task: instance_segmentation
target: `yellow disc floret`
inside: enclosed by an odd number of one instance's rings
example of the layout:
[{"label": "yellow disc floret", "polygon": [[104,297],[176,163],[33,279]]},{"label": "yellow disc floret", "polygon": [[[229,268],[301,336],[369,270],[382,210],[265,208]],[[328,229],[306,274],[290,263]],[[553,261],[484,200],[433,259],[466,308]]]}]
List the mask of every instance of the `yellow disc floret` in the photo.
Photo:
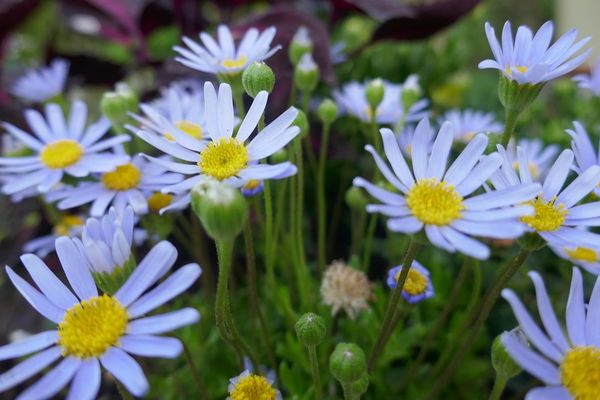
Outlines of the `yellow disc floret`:
[{"label": "yellow disc floret", "polygon": [[155,192],[149,197],[147,201],[149,210],[154,213],[158,213],[161,209],[170,205],[173,199],[173,195],[169,194],[159,193],[161,192]]},{"label": "yellow disc floret", "polygon": [[41,151],[39,156],[42,163],[47,167],[51,169],[61,169],[72,165],[79,161],[84,152],[82,146],[76,141],[69,139],[61,139],[46,145]]},{"label": "yellow disc floret", "polygon": [[261,376],[253,374],[248,375],[240,378],[233,389],[230,393],[231,400],[275,400],[277,396],[277,392],[271,385],[267,379]]},{"label": "yellow disc floret", "polygon": [[594,400],[598,399],[598,389],[600,386],[600,349],[594,346],[582,346],[580,347],[575,347],[567,352],[563,359],[560,369],[561,382],[568,391],[573,399],[580,400]]},{"label": "yellow disc floret", "polygon": [[[411,268],[408,273],[405,283],[403,287],[403,291],[412,296],[422,294],[424,293],[427,287],[428,283],[428,279],[421,272]],[[400,269],[395,276],[396,281],[398,281],[401,273]]]},{"label": "yellow disc floret", "polygon": [[[539,174],[539,169],[535,163],[531,161],[530,161],[528,165],[529,170],[531,177],[536,178],[538,178],[540,173]],[[519,168],[519,164],[518,161],[514,161],[513,163],[513,167],[517,172]]]},{"label": "yellow disc floret", "polygon": [[528,203],[533,206],[535,211],[533,215],[521,217],[521,221],[528,225],[537,232],[550,232],[555,231],[561,227],[565,220],[567,213],[567,209],[561,204],[555,204],[556,199],[555,198],[548,202],[545,202],[540,195],[537,199]]},{"label": "yellow disc floret", "polygon": [[568,257],[574,260],[588,262],[592,263],[593,262],[598,262],[599,258],[598,253],[594,250],[589,248],[583,247],[577,247],[573,249],[565,248],[564,250]]},{"label": "yellow disc floret", "polygon": [[125,333],[128,322],[128,316],[124,307],[114,298],[105,294],[82,301],[68,309],[63,320],[58,326],[58,342],[64,356],[72,356],[84,359],[94,357],[100,357],[112,346],[117,345],[120,337]]},{"label": "yellow disc floret", "polygon": [[65,214],[67,215],[62,216],[61,220],[54,225],[53,231],[56,236],[67,236],[70,234],[70,230],[75,227],[79,226],[83,226],[84,222],[83,218],[77,215]]},{"label": "yellow disc floret", "polygon": [[522,74],[526,73],[528,71],[528,67],[524,66],[507,66],[505,70],[508,75],[511,76],[512,76],[512,71],[513,69],[516,70]]},{"label": "yellow disc floret", "polygon": [[245,65],[247,61],[247,57],[244,55],[238,55],[240,56],[236,59],[226,59],[222,61],[223,68],[224,67],[230,69],[234,69],[241,68]]},{"label": "yellow disc floret", "polygon": [[223,180],[235,176],[241,170],[247,166],[249,159],[247,150],[243,144],[234,138],[222,138],[208,144],[200,154],[200,159],[198,165],[204,173],[218,180]]},{"label": "yellow disc floret", "polygon": [[[199,140],[203,138],[203,131],[200,125],[194,123],[186,120],[180,120],[182,121],[174,122],[174,126],[186,134],[194,138]],[[175,138],[169,133],[165,131],[164,136],[168,141],[175,141]]]},{"label": "yellow disc floret", "polygon": [[101,180],[107,190],[124,191],[137,187],[141,179],[141,171],[136,166],[131,163],[129,163],[117,167],[114,171],[105,173],[102,175]]},{"label": "yellow disc floret", "polygon": [[461,212],[464,208],[463,199],[453,186],[439,181],[434,178],[420,179],[410,190],[406,197],[407,205],[415,217],[424,224],[429,224],[441,226],[447,225],[461,217]]}]

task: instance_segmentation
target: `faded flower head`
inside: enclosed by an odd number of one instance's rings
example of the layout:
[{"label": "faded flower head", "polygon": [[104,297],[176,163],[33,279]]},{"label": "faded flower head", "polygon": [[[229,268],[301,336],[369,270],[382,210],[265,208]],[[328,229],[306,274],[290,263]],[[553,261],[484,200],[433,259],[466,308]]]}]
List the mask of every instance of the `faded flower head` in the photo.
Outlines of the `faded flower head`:
[{"label": "faded flower head", "polygon": [[332,306],[332,315],[335,315],[340,309],[344,309],[350,318],[354,319],[358,311],[369,308],[367,302],[372,296],[371,284],[367,278],[366,274],[349,266],[342,261],[334,261],[327,269],[323,278],[320,291],[322,299],[324,304]]}]

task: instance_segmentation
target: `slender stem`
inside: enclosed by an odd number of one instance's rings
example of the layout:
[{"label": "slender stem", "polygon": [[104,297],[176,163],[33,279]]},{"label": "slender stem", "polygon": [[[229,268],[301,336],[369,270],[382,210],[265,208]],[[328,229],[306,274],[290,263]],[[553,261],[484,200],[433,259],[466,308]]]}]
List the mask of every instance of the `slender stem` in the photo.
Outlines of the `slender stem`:
[{"label": "slender stem", "polygon": [[243,89],[241,88],[237,88],[233,85],[232,89],[234,100],[234,101],[237,111],[238,116],[243,119],[245,115],[244,93]]},{"label": "slender stem", "polygon": [[115,383],[120,396],[123,400],[134,400],[134,398],[125,387],[118,379],[115,379]]},{"label": "slender stem", "polygon": [[274,253],[275,245],[273,235],[273,217],[272,194],[270,182],[267,179],[264,183],[264,187],[265,217],[265,258],[267,281],[270,288],[274,290],[275,286],[274,259]]},{"label": "slender stem", "polygon": [[369,223],[367,227],[367,234],[364,243],[364,251],[362,261],[362,270],[367,272],[370,265],[372,249],[372,243],[377,223],[377,214],[374,213],[369,216]]},{"label": "slender stem", "polygon": [[308,118],[309,108],[310,96],[310,92],[306,91],[303,91],[302,94],[302,109],[303,111],[306,115]]},{"label": "slender stem", "polygon": [[388,332],[393,322],[401,296],[401,294],[408,276],[409,271],[416,256],[421,246],[419,243],[411,239],[408,245],[403,261],[401,273],[395,288],[389,301],[381,328],[377,339],[369,357],[368,364],[368,372],[372,371],[379,355],[386,345]]},{"label": "slender stem", "polygon": [[456,353],[450,363],[443,372],[439,379],[435,380],[433,388],[427,397],[429,399],[436,399],[439,392],[442,390],[452,377],[456,369],[473,345],[481,329],[484,325],[502,290],[526,260],[531,252],[522,248],[519,253],[503,270],[498,277],[492,284],[482,299],[481,306],[477,313],[477,317],[467,336],[462,345]]},{"label": "slender stem", "polygon": [[382,139],[381,137],[378,129],[378,125],[375,112],[374,110],[370,123],[370,128],[373,144],[377,153],[381,153],[382,149]]},{"label": "slender stem", "polygon": [[490,392],[489,400],[500,400],[505,388],[508,381],[508,377],[506,375],[502,374],[496,373],[494,385],[491,394]]},{"label": "slender stem", "polygon": [[359,249],[364,236],[365,227],[367,220],[368,215],[363,209],[359,213],[358,220],[355,227],[353,229],[353,234],[350,253],[349,256],[358,255]]},{"label": "slender stem", "polygon": [[502,137],[502,144],[505,148],[507,146],[513,134],[520,111],[518,110],[514,110],[506,109],[505,118],[505,124],[504,131]]},{"label": "slender stem", "polygon": [[342,383],[342,386],[344,394],[344,399],[347,400],[355,400],[356,397],[353,394],[352,388],[352,384],[344,383]]},{"label": "slender stem", "polygon": [[297,92],[296,85],[292,82],[290,90],[290,94],[289,103],[290,106],[294,106],[296,104],[297,96]]},{"label": "slender stem", "polygon": [[206,388],[197,368],[191,352],[185,341],[179,338],[183,346],[184,354],[187,364],[197,389],[202,399],[209,400],[210,398]]},{"label": "slender stem", "polygon": [[326,189],[325,191],[326,183],[325,170],[328,144],[329,140],[330,124],[324,123],[322,129],[322,131],[317,176],[317,227],[318,231],[317,235],[318,249],[318,260],[317,267],[320,275],[323,271],[327,262],[326,245]]},{"label": "slender stem", "polygon": [[322,400],[322,389],[321,385],[319,367],[316,350],[316,346],[312,345],[308,346],[307,345],[309,358],[313,380],[315,395],[315,400]]},{"label": "slender stem", "polygon": [[276,366],[275,357],[273,353],[273,349],[272,342],[267,324],[261,309],[259,299],[257,279],[256,264],[252,231],[252,229],[249,220],[244,227],[244,236],[246,252],[246,259],[248,274],[248,281],[250,297],[250,304],[259,322],[259,326],[272,369],[276,372]]},{"label": "slender stem", "polygon": [[455,305],[471,266],[475,260],[466,256],[457,277],[449,294],[446,299],[444,307],[426,338],[425,338],[415,361],[411,363],[410,369],[401,383],[401,387],[402,389],[407,382],[411,381],[414,375],[419,369],[426,357],[438,334],[444,326],[451,312]]}]

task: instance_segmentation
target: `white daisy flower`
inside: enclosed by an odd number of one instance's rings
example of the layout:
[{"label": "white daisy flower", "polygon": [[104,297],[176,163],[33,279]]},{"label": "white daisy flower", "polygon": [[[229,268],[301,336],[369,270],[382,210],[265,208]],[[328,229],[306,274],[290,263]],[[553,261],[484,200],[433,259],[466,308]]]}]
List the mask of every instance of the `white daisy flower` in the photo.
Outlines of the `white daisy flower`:
[{"label": "white daisy flower", "polygon": [[573,81],[577,82],[580,88],[590,90],[594,96],[600,96],[600,56],[596,61],[589,74],[578,74],[573,77]]},{"label": "white daisy flower", "polygon": [[445,113],[439,122],[449,121],[453,123],[455,130],[455,139],[460,142],[467,143],[478,133],[485,133],[498,134],[502,132],[503,126],[501,123],[497,122],[494,114],[470,109],[464,110],[451,110]]},{"label": "white daisy flower", "polygon": [[[578,121],[573,121],[574,130],[568,129],[565,131],[572,137],[571,145],[575,158],[575,171],[579,174],[591,167],[600,165],[600,146],[598,151],[595,149],[585,128]],[[596,187],[593,192],[600,197],[600,187]]]},{"label": "white daisy flower", "polygon": [[32,69],[28,71],[14,82],[10,90],[12,94],[27,101],[41,103],[51,99],[63,92],[69,69],[69,62],[63,59],[54,59],[49,66],[36,69]]},{"label": "white daisy flower", "polygon": [[229,395],[226,400],[240,400],[253,399],[276,400],[281,400],[282,396],[279,390],[274,387],[274,380],[270,378],[254,374],[247,369],[236,377],[230,379],[230,383],[228,387],[228,391]]},{"label": "white daisy flower", "polygon": [[533,207],[520,204],[530,200],[540,191],[540,185],[535,182],[481,194],[474,194],[500,166],[502,159],[499,154],[483,155],[488,141],[487,135],[479,134],[473,139],[451,165],[447,167],[454,135],[452,123],[443,123],[430,152],[427,139],[428,135],[420,132],[431,129],[428,119],[423,119],[416,128],[412,146],[412,169],[406,163],[393,132],[387,128],[381,129],[385,153],[388,163],[379,156],[370,144],[365,149],[372,154],[381,173],[397,192],[392,192],[376,186],[362,178],[354,178],[354,185],[363,188],[383,204],[372,204],[367,206],[367,212],[377,212],[390,217],[386,224],[391,231],[413,234],[423,230],[431,243],[450,252],[458,251],[478,259],[489,258],[490,251],[487,246],[471,237],[476,236],[501,239],[513,239],[523,235],[525,228],[518,218],[533,213]]},{"label": "white daisy flower", "polygon": [[150,156],[144,156],[169,170],[191,176],[180,183],[164,187],[161,191],[165,193],[186,193],[206,176],[225,182],[235,187],[240,187],[252,180],[277,179],[287,177],[296,173],[296,168],[290,161],[272,165],[258,163],[285,146],[299,134],[299,128],[292,125],[297,115],[297,110],[291,107],[250,139],[264,111],[269,94],[263,90],[256,96],[244,119],[234,135],[234,114],[231,87],[227,84],[220,84],[218,94],[212,84],[207,82],[204,93],[207,121],[207,141],[198,140],[177,130],[169,131],[175,139],[175,143],[139,128],[135,133],[141,138],[153,146],[166,153],[185,162],[174,162]]},{"label": "white daisy flower", "polygon": [[541,84],[566,74],[573,70],[583,63],[590,53],[591,49],[586,50],[577,56],[573,57],[592,37],[587,37],[574,43],[578,33],[576,29],[572,29],[559,38],[554,44],[550,46],[554,27],[552,21],[545,22],[535,34],[526,26],[519,26],[514,41],[512,34],[511,24],[508,20],[504,25],[502,33],[502,45],[498,41],[493,27],[486,21],[485,28],[486,34],[495,59],[486,59],[479,64],[479,69],[498,69],[507,79],[516,81],[520,84]]},{"label": "white daisy flower", "polygon": [[189,264],[180,268],[151,291],[145,292],[167,274],[177,258],[177,251],[173,245],[165,241],[158,243],[141,262],[120,289],[113,296],[99,293],[91,273],[91,266],[74,241],[62,236],[56,242],[56,250],[63,269],[73,291],[63,284],[37,256],[30,254],[22,255],[21,260],[38,289],[28,283],[7,266],[6,271],[11,281],[29,303],[47,319],[58,325],[57,329],[42,332],[19,342],[0,347],[0,360],[8,360],[34,354],[0,376],[0,392],[6,391],[20,384],[60,360],[49,372],[19,395],[18,399],[31,399],[52,398],[71,382],[67,400],[90,400],[96,398],[101,383],[103,367],[125,386],[132,395],[141,396],[147,392],[148,384],[141,367],[130,354],[137,356],[175,358],[182,352],[182,346],[178,339],[159,335],[196,322],[201,318],[196,309],[188,308],[152,316],[146,315],[183,292],[195,282],[201,272],[198,264]]},{"label": "white daisy flower", "polygon": [[539,326],[513,291],[505,288],[501,294],[509,303],[522,331],[531,342],[532,346],[525,344],[513,335],[504,335],[501,340],[510,356],[528,373],[541,381],[545,386],[531,389],[526,395],[525,400],[590,400],[598,398],[598,377],[600,373],[600,280],[596,283],[587,307],[584,300],[584,291],[582,275],[578,268],[574,267],[569,296],[567,302],[565,316],[566,326],[562,326],[555,313],[542,278],[537,272],[531,271],[529,275],[535,285],[538,313],[542,324]]},{"label": "white daisy flower", "polygon": [[[402,101],[402,97],[403,85],[382,81],[384,88],[384,96],[381,102],[376,109],[376,119],[379,124],[383,124],[394,125],[402,120],[407,123],[418,121],[428,115],[426,109],[428,105],[428,101],[424,99],[419,100],[412,105],[406,114]],[[350,82],[342,87],[340,90],[334,90],[333,95],[334,99],[340,108],[340,112],[355,117],[364,122],[370,122],[372,117],[372,112],[366,98],[366,88],[369,83]]]},{"label": "white daisy flower", "polygon": [[68,236],[72,237],[79,236],[83,230],[85,220],[81,215],[73,214],[63,214],[54,226],[51,234],[42,236],[29,241],[23,246],[23,251],[27,253],[34,253],[41,258],[45,258],[50,253],[54,251],[54,244],[57,238],[61,236]]},{"label": "white daisy flower", "polygon": [[2,184],[2,192],[9,195],[35,188],[42,193],[47,192],[62,180],[64,173],[77,178],[85,177],[94,172],[107,172],[112,170],[118,165],[127,162],[128,156],[101,152],[131,139],[127,134],[100,140],[110,127],[110,122],[104,117],[86,128],[87,108],[84,102],[74,101],[71,106],[68,121],[65,121],[61,108],[56,104],[48,104],[45,109],[45,118],[37,111],[30,109],[25,112],[25,117],[35,136],[31,135],[9,123],[3,123],[4,128],[14,137],[23,143],[36,154],[22,157],[0,157],[0,174],[11,174],[16,178]]},{"label": "white daisy flower", "polygon": [[53,202],[58,200],[57,207],[62,210],[68,209],[91,203],[90,215],[94,217],[101,217],[112,203],[115,208],[120,214],[129,204],[137,215],[148,214],[148,199],[152,193],[158,191],[167,186],[176,184],[182,181],[183,177],[181,174],[167,172],[166,168],[158,164],[148,162],[141,156],[136,156],[129,162],[117,166],[114,171],[106,172],[99,176],[99,181],[84,181],[75,186],[68,186],[48,194],[47,199]]},{"label": "white daisy flower", "polygon": [[[520,218],[528,227],[531,232],[536,232],[547,242],[561,243],[565,242],[582,246],[596,247],[600,241],[600,235],[583,230],[581,227],[600,226],[600,202],[596,202],[578,205],[600,182],[600,166],[591,166],[570,183],[564,187],[573,164],[574,155],[571,150],[565,149],[552,166],[543,182],[541,189],[529,203],[535,210],[534,214]],[[503,148],[499,144],[498,149],[503,158],[502,168],[490,177],[490,181],[497,190],[505,190],[516,185],[528,184],[534,181],[529,168],[529,161],[523,148],[517,147],[519,168],[517,173]]]},{"label": "white daisy flower", "polygon": [[254,62],[266,60],[279,50],[281,46],[270,47],[276,32],[275,27],[270,27],[260,33],[256,28],[250,28],[244,35],[237,48],[236,48],[232,34],[229,28],[223,24],[218,26],[218,44],[206,31],[199,34],[202,45],[187,37],[182,38],[183,42],[190,48],[175,45],[174,49],[180,56],[175,58],[175,60],[193,69],[214,74],[237,74]]}]

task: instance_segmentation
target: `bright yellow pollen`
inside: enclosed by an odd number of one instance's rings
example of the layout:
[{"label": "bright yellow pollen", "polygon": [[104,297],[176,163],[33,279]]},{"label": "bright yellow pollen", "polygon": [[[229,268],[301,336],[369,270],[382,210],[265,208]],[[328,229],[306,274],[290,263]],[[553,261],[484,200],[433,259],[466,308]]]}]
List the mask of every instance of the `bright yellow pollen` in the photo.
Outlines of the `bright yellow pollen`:
[{"label": "bright yellow pollen", "polygon": [[265,378],[258,375],[251,374],[240,379],[231,392],[230,395],[231,400],[276,400],[277,392]]},{"label": "bright yellow pollen", "polygon": [[230,69],[238,68],[242,68],[246,63],[248,58],[244,55],[240,55],[237,59],[227,59],[222,61],[223,68],[224,67]]},{"label": "bright yellow pollen", "polygon": [[514,69],[521,73],[522,74],[526,73],[528,71],[528,67],[524,66],[508,66],[510,67],[506,67],[505,71],[510,77],[512,74],[512,69]]},{"label": "bright yellow pollen", "polygon": [[127,310],[115,299],[105,294],[82,301],[68,309],[63,320],[58,326],[58,343],[62,348],[63,356],[71,355],[79,358],[101,357],[111,346],[117,345],[120,337],[125,333],[128,322]]},{"label": "bright yellow pollen", "polygon": [[[428,281],[426,277],[421,273],[415,269],[411,268],[408,273],[403,289],[403,291],[407,293],[412,296],[422,294],[424,293],[427,287]],[[401,273],[400,269],[395,276],[395,280],[398,281]]]},{"label": "bright yellow pollen", "polygon": [[582,247],[576,247],[575,249],[571,249],[565,248],[564,251],[571,259],[576,260],[588,262],[595,262],[599,261],[598,254],[593,249]]},{"label": "bright yellow pollen", "polygon": [[84,225],[84,220],[80,216],[67,214],[63,216],[59,222],[54,226],[53,231],[56,236],[65,236],[69,235],[70,231],[73,227],[80,226]]},{"label": "bright yellow pollen", "polygon": [[249,159],[248,152],[243,144],[234,138],[222,138],[208,144],[200,154],[200,159],[198,165],[204,173],[218,180],[223,180],[235,176],[241,170],[247,166]]},{"label": "bright yellow pollen", "polygon": [[415,217],[424,224],[429,224],[441,226],[447,225],[459,218],[464,207],[462,198],[452,185],[449,185],[434,178],[420,179],[416,183],[410,190],[406,197],[407,205]]},{"label": "bright yellow pollen", "polygon": [[563,359],[560,369],[561,382],[575,400],[597,400],[600,386],[600,349],[593,346],[582,346],[580,347],[575,347],[567,352]]},{"label": "bright yellow pollen", "polygon": [[533,206],[535,211],[533,215],[521,217],[521,221],[528,225],[536,231],[539,232],[551,232],[560,228],[564,222],[567,214],[566,208],[562,204],[554,205],[556,199],[553,199],[549,202],[545,202],[540,196],[534,201],[527,202],[529,205]]},{"label": "bright yellow pollen", "polygon": [[129,163],[117,167],[114,171],[102,174],[101,180],[107,190],[124,191],[137,187],[141,179],[141,172],[134,164]]},{"label": "bright yellow pollen", "polygon": [[40,159],[45,166],[51,169],[61,169],[72,165],[79,161],[84,152],[82,146],[76,141],[69,139],[61,139],[46,145],[39,154]]},{"label": "bright yellow pollen", "polygon": [[[201,126],[194,123],[186,120],[182,120],[175,123],[174,122],[174,126],[188,135],[196,139],[200,140],[203,136],[203,132]],[[175,141],[175,138],[169,133],[165,131],[164,136],[168,141]]]},{"label": "bright yellow pollen", "polygon": [[[539,177],[539,170],[537,166],[534,162],[529,162],[528,166],[531,177],[535,178]],[[518,171],[519,167],[519,165],[518,161],[514,161],[513,164],[513,168],[516,170],[514,171]]]},{"label": "bright yellow pollen", "polygon": [[169,194],[159,193],[161,192],[155,192],[148,198],[147,202],[149,210],[154,213],[158,213],[161,209],[170,205],[173,199],[173,195]]}]

